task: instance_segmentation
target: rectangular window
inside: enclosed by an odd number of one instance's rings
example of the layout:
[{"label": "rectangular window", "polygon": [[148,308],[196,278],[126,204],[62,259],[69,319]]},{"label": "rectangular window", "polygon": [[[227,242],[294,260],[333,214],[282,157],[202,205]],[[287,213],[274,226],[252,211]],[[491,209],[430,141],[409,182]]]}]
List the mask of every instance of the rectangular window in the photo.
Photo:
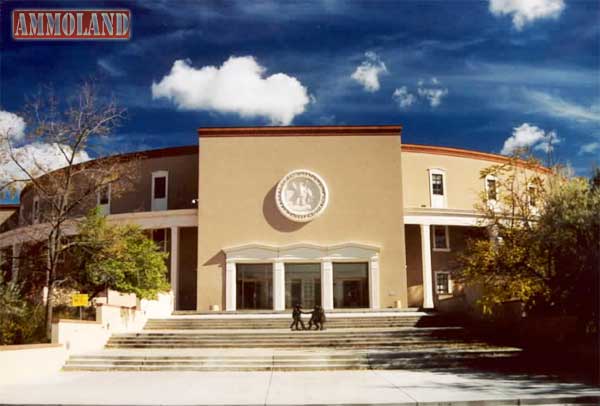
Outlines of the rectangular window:
[{"label": "rectangular window", "polygon": [[448,226],[432,226],[433,230],[432,234],[433,236],[433,247],[434,251],[450,251],[449,242],[449,231]]},{"label": "rectangular window", "polygon": [[157,211],[168,210],[168,202],[169,186],[168,171],[163,170],[159,171],[152,172],[151,209],[153,211]]},{"label": "rectangular window", "polygon": [[39,198],[37,197],[35,197],[33,201],[32,210],[32,219],[33,223],[35,223],[39,222],[40,213]]},{"label": "rectangular window", "polygon": [[316,305],[321,305],[321,263],[286,263],[284,268],[285,270],[285,296],[286,308],[291,308],[296,304],[300,304],[306,309],[312,309]]},{"label": "rectangular window", "polygon": [[441,174],[432,174],[432,179],[431,177],[432,185],[432,193],[435,195],[444,195],[443,175]]},{"label": "rectangular window", "polygon": [[537,203],[536,194],[536,188],[532,186],[528,187],[528,193],[529,205],[532,207],[536,207]]},{"label": "rectangular window", "polygon": [[451,285],[450,274],[447,272],[436,272],[436,293],[439,294],[451,294]]},{"label": "rectangular window", "polygon": [[109,186],[104,186],[106,187],[101,188],[99,192],[98,193],[98,204],[101,205],[108,205],[110,201],[110,197]]},{"label": "rectangular window", "polygon": [[156,243],[160,250],[164,252],[168,252],[169,250],[168,229],[153,229],[152,232],[152,240]]},{"label": "rectangular window", "polygon": [[110,214],[111,187],[111,184],[105,186],[98,190],[97,195],[97,205],[102,215],[106,215]]},{"label": "rectangular window", "polygon": [[243,264],[237,263],[236,268],[237,310],[265,310],[273,308],[273,299],[272,295],[273,287],[273,283],[272,279],[273,273],[273,269],[272,264],[268,263],[264,264]]},{"label": "rectangular window", "polygon": [[369,291],[368,268],[368,263],[333,263],[333,280],[334,302],[334,308],[369,308]]},{"label": "rectangular window", "polygon": [[487,194],[487,199],[493,201],[497,200],[497,196],[496,181],[495,179],[488,178],[487,180],[486,178]]},{"label": "rectangular window", "polygon": [[160,177],[155,177],[154,180],[154,198],[157,199],[162,199],[166,197],[166,177],[162,176]]}]

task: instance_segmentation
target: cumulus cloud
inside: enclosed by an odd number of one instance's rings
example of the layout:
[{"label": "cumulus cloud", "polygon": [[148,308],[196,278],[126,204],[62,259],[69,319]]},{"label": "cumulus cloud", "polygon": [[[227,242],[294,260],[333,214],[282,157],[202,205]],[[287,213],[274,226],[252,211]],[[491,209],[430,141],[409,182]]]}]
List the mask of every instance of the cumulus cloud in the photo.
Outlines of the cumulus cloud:
[{"label": "cumulus cloud", "polygon": [[520,126],[514,128],[511,136],[505,140],[501,153],[507,155],[512,153],[519,148],[531,147],[537,150],[548,152],[552,150],[554,145],[560,142],[555,131],[551,131],[547,132],[537,126],[524,123]]},{"label": "cumulus cloud", "polygon": [[298,79],[282,73],[278,73],[265,77],[266,68],[258,64],[253,56],[237,57],[232,56],[219,67],[209,66],[194,69],[188,61],[180,60],[175,61],[170,72],[157,83],[152,83],[152,93],[153,99],[165,98],[170,100],[179,108],[185,110],[203,110],[237,114],[243,117],[263,117],[269,119],[272,125],[289,125],[296,115],[303,113],[310,100],[307,90]]},{"label": "cumulus cloud", "polygon": [[379,76],[388,72],[385,64],[375,52],[369,51],[365,53],[365,60],[359,65],[351,76],[352,80],[353,79],[362,85],[365,91],[370,92],[374,92],[380,89]]},{"label": "cumulus cloud", "polygon": [[4,138],[6,137],[14,141],[18,141],[23,138],[25,129],[25,121],[19,116],[13,113],[6,111],[0,110],[0,138]]},{"label": "cumulus cloud", "polygon": [[443,99],[448,93],[448,89],[441,86],[440,82],[437,78],[433,77],[430,81],[430,85],[426,84],[423,80],[418,80],[418,85],[417,92],[420,97],[427,99],[431,107],[436,107],[440,105]]},{"label": "cumulus cloud", "polygon": [[592,143],[585,144],[581,146],[579,153],[582,154],[595,154],[593,153],[599,152],[600,154],[600,142],[590,142]]},{"label": "cumulus cloud", "polygon": [[564,9],[565,5],[563,0],[490,0],[489,5],[490,12],[496,16],[511,15],[514,27],[518,30],[522,30],[525,25],[539,19],[552,18],[557,19]]},{"label": "cumulus cloud", "polygon": [[[24,139],[25,121],[18,115],[4,111],[0,111],[0,188],[10,182],[28,178],[19,165],[23,167],[29,173],[34,176],[38,176],[56,169],[66,166],[67,162],[58,144],[45,143],[39,142],[18,146],[19,142]],[[75,163],[83,162],[90,159],[89,155],[84,151],[76,154]],[[69,146],[62,146],[62,150],[69,154],[73,151]],[[16,190],[23,187],[25,182],[20,182],[14,186]],[[11,149],[15,159],[10,158]]]},{"label": "cumulus cloud", "polygon": [[[16,147],[12,149],[13,154],[19,165],[9,158],[4,144],[4,151],[0,150],[0,188],[11,181],[27,179],[27,176],[19,166],[20,165],[29,173],[33,176],[39,176],[45,173],[67,166],[67,162],[58,144],[40,143],[32,143],[20,147]],[[84,151],[76,154],[75,163],[83,162],[90,159],[89,155]],[[72,153],[72,148],[63,145],[62,148],[68,155]],[[19,189],[23,187],[26,182],[20,182],[16,188]]]},{"label": "cumulus cloud", "polygon": [[401,108],[408,108],[417,101],[415,95],[409,92],[406,86],[402,86],[402,87],[395,89],[394,94],[393,92],[393,97],[397,103]]}]

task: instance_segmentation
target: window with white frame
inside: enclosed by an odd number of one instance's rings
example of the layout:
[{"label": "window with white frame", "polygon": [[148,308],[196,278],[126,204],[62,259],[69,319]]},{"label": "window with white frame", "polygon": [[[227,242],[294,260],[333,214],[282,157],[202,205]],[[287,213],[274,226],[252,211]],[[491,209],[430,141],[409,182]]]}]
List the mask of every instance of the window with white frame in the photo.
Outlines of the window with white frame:
[{"label": "window with white frame", "polygon": [[40,218],[40,208],[39,197],[35,196],[33,200],[32,209],[32,222],[35,224],[39,222]]},{"label": "window with white frame", "polygon": [[497,182],[495,177],[491,175],[487,175],[485,179],[485,186],[487,199],[489,202],[493,202],[497,201],[498,194],[497,191]]},{"label": "window with white frame", "polygon": [[536,207],[537,205],[537,190],[535,186],[528,186],[528,202],[530,207]]},{"label": "window with white frame", "polygon": [[111,192],[111,186],[112,185],[108,184],[98,190],[97,195],[97,205],[102,215],[106,215],[110,214]]},{"label": "window with white frame", "polygon": [[157,171],[152,173],[152,202],[151,207],[152,211],[167,210],[168,206],[168,171]]},{"label": "window with white frame", "polygon": [[447,206],[446,191],[446,174],[444,170],[440,169],[429,169],[430,194],[431,204],[431,208],[444,208]]},{"label": "window with white frame", "polygon": [[436,251],[450,251],[449,238],[449,230],[448,226],[436,226],[432,226],[433,250]]},{"label": "window with white frame", "polygon": [[439,295],[445,295],[452,294],[452,282],[450,273],[446,271],[436,271],[435,273],[436,293]]}]

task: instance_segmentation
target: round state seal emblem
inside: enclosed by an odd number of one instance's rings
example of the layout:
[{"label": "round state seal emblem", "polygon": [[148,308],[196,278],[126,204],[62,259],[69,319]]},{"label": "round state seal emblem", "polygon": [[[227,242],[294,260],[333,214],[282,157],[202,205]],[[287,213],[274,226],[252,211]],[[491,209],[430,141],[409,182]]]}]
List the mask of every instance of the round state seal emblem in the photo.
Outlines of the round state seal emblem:
[{"label": "round state seal emblem", "polygon": [[325,209],[328,203],[329,196],[326,184],[320,176],[313,172],[306,170],[294,170],[281,179],[276,188],[276,204],[281,213],[288,219],[298,222],[307,222],[319,216]]}]

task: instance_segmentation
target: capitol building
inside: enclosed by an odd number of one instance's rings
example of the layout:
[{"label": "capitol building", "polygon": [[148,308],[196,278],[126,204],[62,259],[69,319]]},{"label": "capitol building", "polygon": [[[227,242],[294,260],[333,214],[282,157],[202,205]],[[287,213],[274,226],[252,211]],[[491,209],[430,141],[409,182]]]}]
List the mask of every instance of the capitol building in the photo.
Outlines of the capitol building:
[{"label": "capitol building", "polygon": [[[461,149],[401,143],[401,126],[331,126],[325,127],[260,127],[200,128],[198,145],[147,151],[130,155],[140,159],[140,176],[130,191],[111,197],[110,187],[98,194],[96,203],[112,224],[137,223],[169,254],[168,263],[174,310],[213,311],[283,311],[298,303],[309,309],[318,304],[328,311],[337,309],[436,308],[441,302],[462,293],[453,279],[454,257],[464,249],[467,238],[476,235],[487,236],[473,205],[483,197],[496,200],[496,179],[479,177],[482,169],[509,160],[504,156]],[[22,192],[20,205],[0,205],[0,224],[8,217],[0,229],[0,248],[9,271],[18,272],[20,250],[28,241],[28,230],[39,226],[40,206],[31,187]]]}]

